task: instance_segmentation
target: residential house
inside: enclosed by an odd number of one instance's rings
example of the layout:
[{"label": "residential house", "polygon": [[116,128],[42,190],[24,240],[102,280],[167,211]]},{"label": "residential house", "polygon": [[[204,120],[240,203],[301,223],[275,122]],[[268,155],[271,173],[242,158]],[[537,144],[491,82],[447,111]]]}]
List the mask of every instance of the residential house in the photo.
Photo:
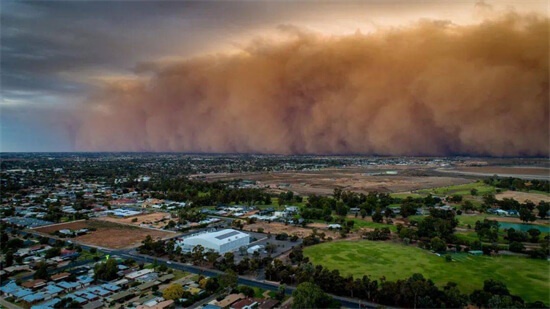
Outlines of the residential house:
[{"label": "residential house", "polygon": [[22,287],[36,290],[37,289],[45,286],[46,284],[46,280],[42,279],[37,279],[35,280],[30,280],[23,283],[22,282]]},{"label": "residential house", "polygon": [[149,306],[145,305],[141,305],[137,306],[137,309],[162,309],[169,308],[173,306],[174,302],[173,300],[165,300],[167,301],[160,302],[154,305]]},{"label": "residential house", "polygon": [[70,275],[70,273],[66,272],[62,272],[51,276],[51,280],[56,281],[60,281],[69,277]]},{"label": "residential house", "polygon": [[49,284],[41,291],[43,292],[46,294],[47,294],[51,297],[46,297],[48,298],[52,298],[57,296],[64,291],[64,289],[53,284]]},{"label": "residential house", "polygon": [[228,308],[234,303],[240,300],[245,298],[244,294],[240,293],[241,294],[231,294],[227,296],[222,300],[216,303],[216,305],[222,308]]},{"label": "residential house", "polygon": [[266,300],[262,301],[258,307],[258,309],[272,309],[278,306],[280,302],[278,300],[269,298],[270,299],[264,299]]},{"label": "residential house", "polygon": [[234,303],[230,306],[230,309],[251,309],[259,305],[259,301],[257,299],[251,298],[248,298],[241,300]]},{"label": "residential house", "polygon": [[56,285],[61,288],[64,289],[65,292],[69,292],[75,290],[80,287],[80,284],[77,282],[59,281],[61,282],[57,282]]},{"label": "residential house", "polygon": [[28,304],[32,304],[45,300],[45,294],[43,293],[33,293],[22,298],[22,301]]},{"label": "residential house", "polygon": [[82,306],[83,309],[96,309],[103,308],[104,306],[103,302],[98,300],[96,301],[90,302]]}]

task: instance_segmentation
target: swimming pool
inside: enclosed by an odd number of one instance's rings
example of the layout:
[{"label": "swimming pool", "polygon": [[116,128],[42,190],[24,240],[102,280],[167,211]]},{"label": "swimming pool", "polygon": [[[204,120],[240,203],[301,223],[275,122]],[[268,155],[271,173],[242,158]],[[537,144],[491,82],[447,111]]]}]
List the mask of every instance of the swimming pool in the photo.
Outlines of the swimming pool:
[{"label": "swimming pool", "polygon": [[550,232],[550,227],[548,226],[537,225],[529,224],[512,223],[506,222],[499,222],[501,230],[502,229],[506,229],[513,228],[516,230],[528,231],[530,229],[537,229],[542,232]]}]

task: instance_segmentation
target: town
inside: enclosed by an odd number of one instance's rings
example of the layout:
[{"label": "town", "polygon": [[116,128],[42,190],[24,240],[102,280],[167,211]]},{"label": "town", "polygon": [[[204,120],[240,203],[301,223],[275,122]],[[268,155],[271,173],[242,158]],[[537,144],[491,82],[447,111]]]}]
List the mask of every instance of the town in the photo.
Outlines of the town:
[{"label": "town", "polygon": [[[546,308],[548,296],[550,189],[543,160],[520,160],[527,167],[519,168],[515,159],[451,158],[428,158],[256,156],[217,155],[87,154],[3,154],[1,177],[2,190],[1,305],[10,308],[236,308],[370,307],[385,306],[410,307],[461,307],[469,305],[491,307],[496,300],[515,306]],[[412,283],[422,287],[418,298],[406,293]],[[466,279],[456,272],[473,273]],[[389,260],[394,266],[386,268]]]}]

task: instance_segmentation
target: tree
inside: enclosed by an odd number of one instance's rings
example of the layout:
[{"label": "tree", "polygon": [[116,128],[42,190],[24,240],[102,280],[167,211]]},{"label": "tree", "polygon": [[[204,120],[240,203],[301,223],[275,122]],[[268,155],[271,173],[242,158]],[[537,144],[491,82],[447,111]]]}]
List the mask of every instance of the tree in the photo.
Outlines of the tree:
[{"label": "tree", "polygon": [[512,297],[508,296],[494,295],[489,300],[487,304],[487,307],[492,308],[518,308],[523,307],[523,304],[519,304],[520,306],[513,301]]},{"label": "tree", "polygon": [[181,298],[184,292],[183,286],[181,284],[175,283],[173,284],[172,284],[164,290],[163,294],[163,298],[167,299],[168,300],[173,300]]},{"label": "tree", "polygon": [[519,211],[519,216],[522,221],[525,222],[535,221],[537,219],[527,207],[521,207]]},{"label": "tree", "polygon": [[268,242],[265,246],[264,249],[270,254],[276,253],[275,252],[277,248],[277,246],[275,244],[271,243]]},{"label": "tree", "polygon": [[254,289],[248,286],[242,285],[244,286],[239,286],[238,291],[248,297],[253,297],[255,293]]},{"label": "tree", "polygon": [[238,277],[234,270],[229,269],[227,270],[226,270],[224,274],[221,275],[219,279],[219,283],[222,288],[236,288],[238,284]]},{"label": "tree", "polygon": [[58,247],[53,247],[49,249],[48,249],[45,254],[45,258],[48,259],[55,257],[60,255],[61,251],[62,250]]},{"label": "tree", "polygon": [[395,215],[392,209],[390,208],[386,208],[385,213],[386,214],[384,214],[386,218],[394,218],[395,216]]},{"label": "tree", "polygon": [[509,246],[509,250],[513,252],[522,253],[525,248],[523,244],[519,242],[512,242]]},{"label": "tree", "polygon": [[377,222],[378,223],[382,222],[383,218],[383,214],[382,216],[380,209],[378,208],[374,214],[373,213],[372,218],[373,222]]},{"label": "tree", "polygon": [[491,220],[485,219],[482,221],[476,221],[475,227],[475,231],[476,231],[480,240],[484,239],[484,238],[488,239],[489,242],[494,242],[498,241],[498,232],[500,224],[495,220]]},{"label": "tree", "polygon": [[349,210],[349,209],[343,202],[339,201],[336,205],[336,210],[335,210],[337,215],[342,216],[346,216]]},{"label": "tree", "polygon": [[47,265],[45,262],[41,262],[38,264],[38,268],[34,274],[34,279],[40,279],[49,280],[49,275],[47,269]]},{"label": "tree", "polygon": [[23,247],[24,245],[24,241],[18,238],[12,238],[7,241],[7,249],[11,249],[16,250]]},{"label": "tree", "polygon": [[200,245],[196,245],[192,250],[192,259],[194,264],[197,264],[201,263],[204,259],[204,247]]},{"label": "tree", "polygon": [[340,188],[334,188],[333,193],[334,198],[337,200],[339,200],[341,196],[342,192],[342,189]]},{"label": "tree", "polygon": [[276,299],[281,301],[282,300],[283,300],[285,296],[286,286],[287,285],[281,284],[278,288],[277,292],[275,296]]},{"label": "tree", "polygon": [[547,214],[550,209],[550,203],[542,201],[541,201],[536,208],[537,208],[538,212],[538,216],[542,219],[546,218]]},{"label": "tree", "polygon": [[99,263],[94,266],[94,279],[104,280],[105,281],[109,281],[118,278],[117,271],[118,273],[118,264],[116,259],[112,258],[110,258],[105,262]]},{"label": "tree", "polygon": [[409,216],[415,215],[418,207],[413,203],[411,202],[406,202],[401,205],[401,214],[403,218],[407,218]]},{"label": "tree", "polygon": [[5,266],[8,267],[12,265],[13,265],[14,260],[14,256],[12,251],[8,251],[5,256]]},{"label": "tree", "polygon": [[462,201],[463,197],[461,195],[457,195],[455,194],[448,198],[449,201],[455,203],[460,203]]},{"label": "tree", "polygon": [[443,293],[445,297],[444,303],[445,301],[446,308],[462,308],[466,306],[468,300],[468,296],[460,293],[456,283],[452,282],[448,282],[446,286],[444,287],[443,292]]},{"label": "tree", "polygon": [[433,237],[431,240],[430,244],[433,251],[434,250],[436,252],[442,252],[446,251],[446,243],[441,238],[437,237]]},{"label": "tree", "polygon": [[211,293],[217,291],[219,287],[219,284],[217,278],[208,278],[205,287],[206,291]]},{"label": "tree", "polygon": [[529,229],[527,232],[530,236],[531,237],[530,240],[532,243],[537,243],[539,238],[539,236],[541,233],[541,231],[537,229],[531,228],[533,229]]},{"label": "tree", "polygon": [[468,200],[464,201],[463,204],[462,209],[467,212],[470,211],[474,210],[475,208],[472,202]]},{"label": "tree", "polygon": [[368,232],[364,232],[363,235],[366,239],[371,240],[386,240],[390,239],[391,233],[389,229],[390,228],[383,227],[385,228],[377,228],[373,231]]},{"label": "tree", "polygon": [[332,298],[327,294],[321,290],[321,288],[315,284],[310,282],[305,282],[298,285],[296,289],[293,293],[294,300],[291,308],[330,308],[332,304]]}]

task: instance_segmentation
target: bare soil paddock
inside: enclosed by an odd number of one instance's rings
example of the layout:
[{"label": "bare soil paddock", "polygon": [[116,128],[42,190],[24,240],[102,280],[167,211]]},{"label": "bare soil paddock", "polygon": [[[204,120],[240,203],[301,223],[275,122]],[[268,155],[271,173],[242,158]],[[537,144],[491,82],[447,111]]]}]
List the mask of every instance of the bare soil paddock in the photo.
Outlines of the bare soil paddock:
[{"label": "bare soil paddock", "polygon": [[[155,228],[162,228],[169,222],[170,214],[168,213],[157,212],[157,213],[142,214],[140,215],[129,217],[120,218],[118,217],[102,217],[97,219],[100,220],[107,221],[111,222],[125,224],[129,224],[139,226],[142,224],[154,227]],[[167,219],[161,222],[164,218],[168,218]],[[137,221],[132,221],[137,218]]]},{"label": "bare soil paddock", "polygon": [[494,196],[498,199],[501,200],[505,198],[512,198],[516,200],[521,203],[523,203],[528,200],[537,204],[537,203],[541,201],[550,202],[550,196],[539,193],[522,192],[516,191],[507,191],[505,192],[499,193]]},{"label": "bare soil paddock", "polygon": [[36,231],[47,234],[64,229],[73,229],[95,228],[95,231],[91,231],[84,235],[72,238],[75,240],[87,244],[115,249],[137,246],[148,234],[155,239],[163,239],[169,237],[175,236],[175,232],[161,231],[134,226],[99,220],[90,219],[92,220],[86,220],[53,225],[33,229]]},{"label": "bare soil paddock", "polygon": [[[256,232],[259,228],[263,228],[265,233],[270,233],[274,235],[282,233],[286,233],[289,235],[295,235],[301,238],[311,235],[313,231],[311,228],[304,228],[291,225],[287,225],[280,223],[257,222],[253,224],[248,224],[244,226],[243,230],[252,231]],[[326,237],[339,238],[339,234],[335,232],[326,230],[321,230],[317,231],[325,233]]]},{"label": "bare soil paddock", "polygon": [[[394,166],[381,166],[376,168],[353,168],[325,169],[317,171],[295,172],[246,173],[228,173],[210,174],[205,176],[208,181],[240,179],[253,180],[261,187],[268,187],[272,192],[277,192],[290,190],[302,195],[316,194],[323,195],[332,194],[335,187],[366,193],[371,191],[386,192],[397,192],[410,191],[463,184],[473,181],[459,176],[432,176],[424,174],[430,169],[426,167]],[[383,173],[387,171],[397,171],[398,175],[388,175]],[[282,183],[290,185],[285,187]],[[372,175],[380,172],[380,175]]]}]

